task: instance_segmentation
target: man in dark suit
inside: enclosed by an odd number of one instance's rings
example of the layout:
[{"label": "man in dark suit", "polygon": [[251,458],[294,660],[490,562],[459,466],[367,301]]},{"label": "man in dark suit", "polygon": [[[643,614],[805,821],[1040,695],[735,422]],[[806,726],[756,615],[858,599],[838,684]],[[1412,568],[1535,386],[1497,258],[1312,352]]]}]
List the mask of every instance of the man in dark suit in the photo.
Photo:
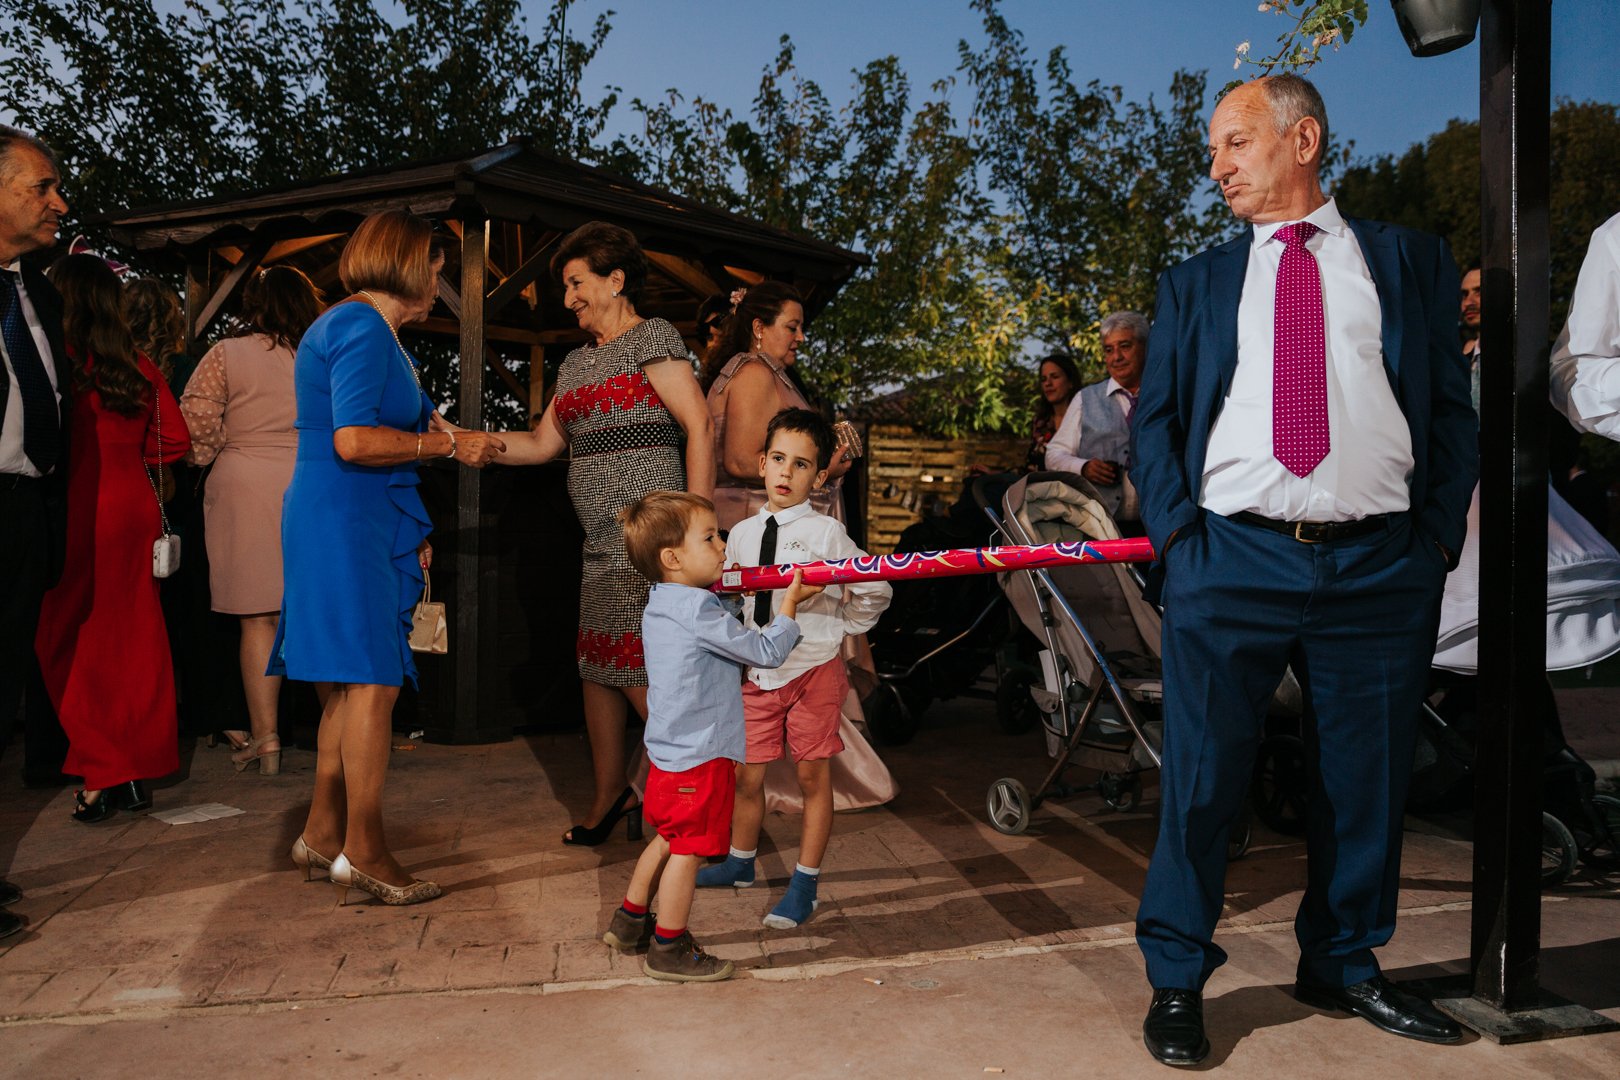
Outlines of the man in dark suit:
[{"label": "man in dark suit", "polygon": [[[0,125],[0,361],[0,539],[0,733],[10,727],[26,688],[28,723],[25,773],[58,776],[66,746],[37,674],[34,641],[43,593],[60,575],[64,539],[68,372],[63,342],[61,300],[42,274],[21,262],[24,255],[52,246],[65,211],[55,157],[44,144],[18,129]],[[19,917],[0,910],[0,938],[22,929]],[[21,898],[14,886],[0,880],[0,907]]]},{"label": "man in dark suit", "polygon": [[1211,173],[1235,215],[1251,226],[1241,237],[1193,257],[1163,274],[1133,434],[1134,472],[1162,586],[1165,731],[1160,829],[1136,924],[1153,995],[1143,1031],[1150,1053],[1164,1064],[1194,1065],[1208,1053],[1202,1014],[1202,986],[1226,956],[1212,939],[1223,901],[1228,832],[1247,790],[1268,703],[1290,666],[1305,693],[1304,735],[1314,791],[1307,822],[1308,880],[1295,925],[1301,953],[1294,994],[1306,1003],[1356,1013],[1388,1032],[1442,1043],[1461,1037],[1448,1017],[1384,980],[1372,951],[1390,939],[1395,920],[1402,819],[1419,707],[1435,642],[1443,581],[1464,541],[1466,511],[1478,471],[1476,423],[1456,334],[1457,270],[1442,240],[1403,228],[1343,218],[1317,179],[1328,124],[1321,97],[1306,79],[1287,74],[1250,82],[1225,95],[1210,122]]}]

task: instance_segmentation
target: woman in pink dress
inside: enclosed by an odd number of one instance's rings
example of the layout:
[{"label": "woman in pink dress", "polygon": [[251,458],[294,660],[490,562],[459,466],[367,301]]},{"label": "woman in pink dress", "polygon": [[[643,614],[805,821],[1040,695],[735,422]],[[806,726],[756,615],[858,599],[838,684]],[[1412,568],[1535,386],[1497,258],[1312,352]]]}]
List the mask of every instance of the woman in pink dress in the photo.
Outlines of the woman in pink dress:
[{"label": "woman in pink dress", "polygon": [[240,316],[246,332],[218,343],[200,361],[179,404],[194,439],[188,463],[212,467],[203,496],[212,610],[241,618],[239,661],[251,732],[226,731],[238,772],[256,763],[262,776],[278,773],[281,753],[277,724],[277,706],[282,676],[266,674],[282,601],[281,507],[296,461],[294,362],[299,340],[321,312],[320,294],[305,275],[293,267],[274,267],[259,271],[245,288]]},{"label": "woman in pink dress", "polygon": [[[759,469],[768,422],[782,408],[813,408],[790,372],[797,360],[797,348],[805,341],[803,304],[798,292],[790,284],[768,281],[733,293],[734,304],[721,326],[719,342],[709,351],[703,379],[714,428],[716,476],[713,500],[722,531],[757,512],[766,503]],[[846,749],[831,760],[835,807],[843,811],[890,802],[898,790],[890,774],[855,724],[864,722],[859,688],[875,685],[870,652],[862,635],[846,638],[844,654],[850,669],[851,688],[843,704],[840,734]],[[785,759],[772,765],[765,778],[768,810],[797,813],[802,809],[795,772]],[[840,445],[828,470],[828,482],[809,499],[814,509],[843,522],[842,478],[853,464],[845,446]]]},{"label": "woman in pink dress", "polygon": [[118,278],[98,256],[72,254],[53,267],[50,277],[63,299],[64,335],[73,384],[72,443],[67,476],[68,510],[64,572],[58,584],[46,593],[35,642],[46,689],[71,744],[62,771],[84,778],[73,818],[86,824],[107,821],[118,809],[145,810],[152,804],[141,782],[170,774],[178,768],[176,699],[172,663],[154,568],[153,547],[162,530],[156,479],[146,471],[182,458],[191,441],[177,404],[154,363],[136,350],[124,315]]}]

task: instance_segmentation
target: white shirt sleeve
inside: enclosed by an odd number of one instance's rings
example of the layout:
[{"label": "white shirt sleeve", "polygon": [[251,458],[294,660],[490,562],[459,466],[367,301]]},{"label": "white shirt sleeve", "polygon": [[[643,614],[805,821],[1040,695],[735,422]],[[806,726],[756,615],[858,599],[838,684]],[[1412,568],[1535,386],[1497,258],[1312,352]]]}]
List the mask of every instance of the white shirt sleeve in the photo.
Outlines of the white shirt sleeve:
[{"label": "white shirt sleeve", "polygon": [[1078,452],[1082,433],[1081,416],[1082,410],[1080,397],[1077,392],[1070,402],[1062,422],[1046,446],[1045,467],[1048,471],[1062,471],[1080,473],[1089,459],[1079,457]]},{"label": "white shirt sleeve", "polygon": [[[872,629],[892,601],[892,586],[884,581],[842,583],[839,612],[846,635],[862,634]],[[864,557],[868,554],[857,546],[840,525],[833,522],[827,533],[825,561]]]},{"label": "white shirt sleeve", "polygon": [[1566,325],[1554,348],[1551,359],[1549,394],[1552,402],[1576,428],[1620,441],[1620,215],[1616,215],[1595,231],[1579,275]]}]

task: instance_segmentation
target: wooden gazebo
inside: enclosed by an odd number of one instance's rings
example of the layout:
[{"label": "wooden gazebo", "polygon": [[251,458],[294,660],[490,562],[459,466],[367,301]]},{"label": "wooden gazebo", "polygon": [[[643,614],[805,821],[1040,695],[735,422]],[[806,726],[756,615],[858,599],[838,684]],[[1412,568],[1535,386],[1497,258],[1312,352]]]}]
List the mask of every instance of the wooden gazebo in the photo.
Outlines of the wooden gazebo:
[{"label": "wooden gazebo", "polygon": [[[560,237],[590,219],[610,220],[636,233],[652,267],[641,315],[665,317],[691,339],[698,302],[710,294],[769,279],[791,281],[805,295],[808,314],[819,311],[865,259],[855,252],[773,228],[607,172],[549,155],[516,140],[481,153],[334,176],[268,190],[140,209],[112,215],[101,224],[145,265],[185,276],[188,341],[198,346],[234,311],[247,276],[268,265],[295,265],[330,294],[340,292],[336,262],[348,235],[366,213],[404,207],[433,219],[460,238],[460,250],[443,272],[435,311],[413,332],[458,344],[459,376],[453,396],[458,423],[484,427],[487,375],[532,419],[545,405],[545,367],[583,339],[547,267]],[[578,552],[553,571],[570,582],[554,594],[538,588],[531,597],[549,609],[542,620],[512,608],[515,552],[495,536],[501,521],[491,485],[539,485],[529,501],[565,507],[557,469],[462,471],[424,478],[444,488],[436,547],[451,557],[436,576],[451,583],[452,653],[429,688],[425,669],[423,713],[431,737],[457,742],[494,741],[574,700],[571,654],[551,656],[572,640]],[[558,558],[572,540],[572,521],[566,513],[536,519]],[[561,624],[549,629],[548,645],[535,636],[541,622]],[[512,480],[511,473],[547,474]]]}]

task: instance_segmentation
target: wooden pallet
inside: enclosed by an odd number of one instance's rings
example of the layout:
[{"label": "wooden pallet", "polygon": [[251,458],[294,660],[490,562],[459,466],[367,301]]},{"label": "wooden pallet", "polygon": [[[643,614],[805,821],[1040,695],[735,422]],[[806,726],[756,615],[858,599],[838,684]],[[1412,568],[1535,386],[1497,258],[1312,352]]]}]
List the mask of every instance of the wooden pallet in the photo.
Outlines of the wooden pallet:
[{"label": "wooden pallet", "polygon": [[1002,436],[973,436],[949,439],[921,435],[908,425],[876,424],[869,426],[866,437],[868,479],[867,530],[868,550],[875,555],[892,552],[901,532],[926,514],[950,506],[959,496],[970,466],[978,463],[996,471],[1023,467],[1028,451],[1028,439]]}]

